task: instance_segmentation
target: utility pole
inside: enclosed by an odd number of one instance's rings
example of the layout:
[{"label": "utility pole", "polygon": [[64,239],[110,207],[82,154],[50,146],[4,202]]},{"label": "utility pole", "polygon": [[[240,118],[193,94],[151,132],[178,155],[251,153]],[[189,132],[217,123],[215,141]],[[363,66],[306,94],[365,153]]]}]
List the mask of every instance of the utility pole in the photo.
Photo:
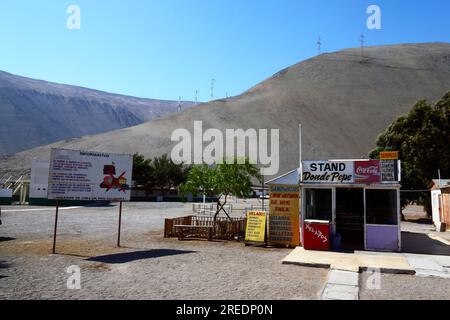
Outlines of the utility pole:
[{"label": "utility pole", "polygon": [[181,98],[183,97],[179,96],[178,111],[179,113],[181,110]]},{"label": "utility pole", "polygon": [[211,79],[211,100],[213,99],[214,95],[214,85],[216,81],[215,79]]},{"label": "utility pole", "polygon": [[364,34],[361,34],[360,40],[361,48],[361,57],[365,56],[364,55],[364,50],[365,38]]},{"label": "utility pole", "polygon": [[322,42],[320,37],[319,36],[317,44],[318,48],[318,55],[322,54],[321,53],[321,48]]},{"label": "utility pole", "polygon": [[195,93],[195,104],[199,103],[198,102],[198,92],[200,91],[196,90]]}]

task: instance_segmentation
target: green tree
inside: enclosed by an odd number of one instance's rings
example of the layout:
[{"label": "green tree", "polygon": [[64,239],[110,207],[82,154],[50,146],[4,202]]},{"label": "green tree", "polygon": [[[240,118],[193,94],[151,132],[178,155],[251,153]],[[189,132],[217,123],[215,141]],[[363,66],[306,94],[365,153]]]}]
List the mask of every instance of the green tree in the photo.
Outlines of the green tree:
[{"label": "green tree", "polygon": [[[374,159],[379,158],[380,151],[399,151],[399,156],[402,161],[402,189],[407,190],[425,190],[433,178],[436,178],[440,169],[442,177],[450,177],[450,93],[449,91],[440,101],[433,105],[425,100],[418,101],[407,115],[402,116],[395,120],[378,138],[376,142],[376,148],[370,152],[369,156]],[[409,203],[414,202],[424,205],[429,213],[431,212],[430,195],[427,193],[421,193],[402,193],[402,205],[403,207]]]},{"label": "green tree", "polygon": [[133,155],[133,180],[139,185],[144,187],[147,195],[155,190],[159,190],[163,195],[170,190],[177,187],[182,183],[186,181],[188,172],[190,168],[182,164],[175,164],[166,154],[159,157],[155,157],[153,160],[145,159],[143,155],[137,153]]},{"label": "green tree", "polygon": [[217,208],[214,217],[215,222],[218,216],[222,212],[226,214],[228,218],[230,218],[224,207],[227,203],[228,197],[232,195],[237,197],[244,198],[251,196],[252,190],[252,180],[256,178],[261,182],[261,177],[258,168],[254,165],[249,163],[248,159],[239,162],[237,158],[233,161],[229,161],[210,167],[205,165],[193,167],[188,176],[187,182],[182,185],[180,189],[183,193],[188,193],[197,194],[204,193],[208,195],[218,195]]},{"label": "green tree", "polygon": [[158,189],[162,194],[164,196],[166,192],[170,191],[173,188],[177,187],[181,184],[186,181],[188,173],[190,168],[182,164],[176,164],[165,154],[161,156],[154,158],[151,164],[153,174],[152,176],[154,184],[155,189]]},{"label": "green tree", "polygon": [[150,159],[145,159],[144,156],[136,152],[133,156],[133,170],[132,179],[139,185],[143,186],[147,195],[152,192],[154,186],[153,171],[152,164]]}]

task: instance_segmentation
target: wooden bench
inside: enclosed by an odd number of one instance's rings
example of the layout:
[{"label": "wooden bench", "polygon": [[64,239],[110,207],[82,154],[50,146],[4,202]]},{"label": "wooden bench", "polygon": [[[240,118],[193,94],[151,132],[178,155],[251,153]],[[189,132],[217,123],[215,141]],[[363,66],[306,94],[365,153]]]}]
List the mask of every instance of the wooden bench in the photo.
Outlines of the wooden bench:
[{"label": "wooden bench", "polygon": [[211,242],[213,228],[212,226],[208,226],[188,225],[174,225],[174,228],[179,240],[182,240],[188,238],[207,238],[209,242],[210,240]]}]

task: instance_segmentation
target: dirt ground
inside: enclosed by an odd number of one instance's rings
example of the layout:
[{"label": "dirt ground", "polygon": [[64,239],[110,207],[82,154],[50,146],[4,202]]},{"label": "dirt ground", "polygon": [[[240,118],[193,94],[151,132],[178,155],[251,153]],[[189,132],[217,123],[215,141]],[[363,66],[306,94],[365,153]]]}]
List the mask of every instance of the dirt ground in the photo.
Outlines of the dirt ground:
[{"label": "dirt ground", "polygon": [[[192,205],[160,203],[124,203],[121,249],[116,248],[118,210],[116,206],[71,208],[61,210],[58,224],[57,255],[51,255],[54,208],[4,207],[2,213],[3,224],[0,229],[0,299],[318,299],[327,275],[328,270],[285,265],[280,262],[290,251],[288,250],[245,247],[243,243],[231,242],[181,241],[174,239],[164,239],[162,232],[164,218],[185,215],[191,213]],[[70,275],[66,269],[72,265],[79,266],[81,273],[81,290],[69,290],[66,285]],[[17,211],[13,210],[37,210],[33,211]]]},{"label": "dirt ground", "polygon": [[[184,216],[192,213],[192,204],[172,203],[124,203],[122,219],[122,248],[117,248],[118,205],[61,208],[58,221],[57,254],[51,255],[55,208],[50,207],[10,206],[2,207],[2,217],[3,223],[0,227],[0,299],[224,299],[319,299],[327,279],[328,270],[281,264],[282,260],[291,250],[247,247],[243,243],[233,242],[182,241],[163,238],[164,218]],[[360,277],[360,299],[450,299],[450,279],[404,275],[381,274],[381,290],[370,290],[365,287],[368,275],[364,272]],[[426,234],[433,233],[432,227],[423,224],[407,222],[402,225],[404,250],[411,253],[439,254],[450,257],[450,246],[429,238]],[[66,270],[72,266],[79,266],[81,279],[81,289],[75,290],[66,288],[70,275]],[[238,203],[240,207],[258,203]]]},{"label": "dirt ground", "polygon": [[[368,290],[365,285],[360,285],[360,289],[359,296],[360,300],[450,300],[450,280],[433,277],[423,277],[407,275],[381,274],[380,285],[380,290]],[[367,283],[370,274],[366,273],[362,273],[359,283],[363,284]]]}]

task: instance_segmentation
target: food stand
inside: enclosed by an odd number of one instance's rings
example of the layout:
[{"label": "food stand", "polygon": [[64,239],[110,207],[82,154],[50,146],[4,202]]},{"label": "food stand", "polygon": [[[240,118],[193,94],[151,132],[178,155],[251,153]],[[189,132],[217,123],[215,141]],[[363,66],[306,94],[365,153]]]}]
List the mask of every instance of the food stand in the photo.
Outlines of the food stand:
[{"label": "food stand", "polygon": [[286,184],[292,185],[295,178],[300,191],[300,235],[301,242],[305,249],[320,250],[340,249],[349,250],[401,251],[400,210],[400,161],[390,159],[388,160],[340,160],[318,161],[303,161],[301,168],[268,182],[269,186]]}]

